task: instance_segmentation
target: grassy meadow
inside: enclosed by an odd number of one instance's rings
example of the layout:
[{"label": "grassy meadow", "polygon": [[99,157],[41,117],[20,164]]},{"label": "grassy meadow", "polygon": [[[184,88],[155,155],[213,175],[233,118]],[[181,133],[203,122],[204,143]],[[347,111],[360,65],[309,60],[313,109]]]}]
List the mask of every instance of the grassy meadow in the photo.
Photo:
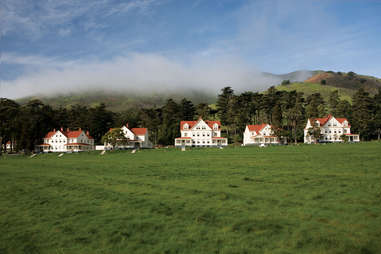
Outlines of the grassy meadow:
[{"label": "grassy meadow", "polygon": [[212,253],[381,253],[381,143],[284,146],[262,148],[254,147],[234,147],[223,149],[194,149],[183,152],[173,149],[142,150],[133,155],[128,151],[111,152],[102,156],[97,152],[74,154],[66,154],[59,159],[56,154],[46,154],[31,158],[20,156],[4,156],[0,158],[0,253]]}]

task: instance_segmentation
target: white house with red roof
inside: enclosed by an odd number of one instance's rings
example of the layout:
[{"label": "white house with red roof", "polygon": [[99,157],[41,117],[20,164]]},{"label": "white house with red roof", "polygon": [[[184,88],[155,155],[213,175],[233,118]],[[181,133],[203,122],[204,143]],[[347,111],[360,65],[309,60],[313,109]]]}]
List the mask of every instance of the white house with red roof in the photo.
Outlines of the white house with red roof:
[{"label": "white house with red roof", "polygon": [[250,145],[271,144],[278,144],[280,143],[279,139],[274,133],[271,125],[264,123],[265,124],[251,125],[247,125],[244,132],[243,137],[243,145],[245,146]]},{"label": "white house with red roof", "polygon": [[39,146],[43,152],[70,152],[70,151],[74,152],[87,151],[94,150],[94,139],[90,135],[88,131],[86,132],[81,129],[75,130],[70,130],[69,128],[65,130],[62,128],[59,130],[54,129],[53,131],[48,132],[44,138],[44,143]]},{"label": "white house with red roof", "polygon": [[[121,127],[121,129],[125,137],[128,141],[126,145],[119,146],[116,148],[122,148],[126,149],[131,148],[152,148],[152,143],[149,139],[148,129],[146,128],[129,128],[128,123],[127,124]],[[105,143],[104,146],[105,148],[110,149],[112,148],[111,144],[109,144]]]},{"label": "white house with red roof", "polygon": [[181,137],[175,139],[175,146],[178,147],[188,146],[201,147],[210,147],[227,146],[228,144],[227,138],[221,137],[221,125],[220,121],[211,121],[200,119],[196,121],[180,121],[180,129]]},{"label": "white house with red roof", "polygon": [[[344,136],[348,137],[348,141],[353,142],[360,142],[359,134],[352,134],[350,130],[351,127],[347,118],[336,118],[331,115],[326,116],[328,117],[320,118],[311,118],[307,120],[306,126],[304,130],[304,142],[309,144],[317,142],[325,143],[330,142],[343,142],[343,138]],[[317,127],[320,132],[320,136],[315,138],[313,135],[313,129]]]}]

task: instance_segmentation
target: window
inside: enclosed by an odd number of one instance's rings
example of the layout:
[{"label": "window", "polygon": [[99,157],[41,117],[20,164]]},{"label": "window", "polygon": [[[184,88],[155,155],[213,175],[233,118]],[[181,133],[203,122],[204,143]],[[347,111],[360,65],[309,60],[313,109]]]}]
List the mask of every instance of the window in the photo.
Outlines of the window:
[{"label": "window", "polygon": [[205,133],[203,133],[203,137],[205,137]]},{"label": "window", "polygon": [[207,133],[207,136],[210,137],[210,135],[211,134]]},{"label": "window", "polygon": [[187,133],[184,133],[184,137],[187,137]]}]

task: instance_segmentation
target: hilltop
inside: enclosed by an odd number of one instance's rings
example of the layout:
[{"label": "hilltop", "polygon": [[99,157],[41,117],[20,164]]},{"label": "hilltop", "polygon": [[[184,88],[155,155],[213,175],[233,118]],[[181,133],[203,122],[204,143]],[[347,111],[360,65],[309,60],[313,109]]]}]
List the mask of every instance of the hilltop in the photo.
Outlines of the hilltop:
[{"label": "hilltop", "polygon": [[315,71],[313,75],[302,82],[292,82],[292,80],[288,83],[289,82],[284,82],[276,87],[276,90],[289,91],[295,90],[299,92],[303,92],[306,97],[314,93],[320,93],[327,101],[329,94],[333,91],[338,90],[340,97],[350,102],[353,95],[359,88],[363,88],[372,95],[376,94],[378,90],[381,86],[381,79],[375,77],[357,74],[353,72],[344,73],[340,72],[324,71]]}]

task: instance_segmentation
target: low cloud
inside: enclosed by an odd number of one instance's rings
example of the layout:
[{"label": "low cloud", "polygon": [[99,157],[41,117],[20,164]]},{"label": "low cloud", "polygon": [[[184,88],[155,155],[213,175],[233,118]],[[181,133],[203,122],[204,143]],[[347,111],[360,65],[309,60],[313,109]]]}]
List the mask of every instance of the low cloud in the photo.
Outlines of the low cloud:
[{"label": "low cloud", "polygon": [[12,59],[16,62],[26,64],[30,61],[36,61],[35,64],[39,66],[39,71],[30,72],[14,80],[4,81],[0,84],[0,97],[17,98],[34,95],[51,95],[99,90],[129,92],[134,93],[147,93],[172,91],[197,90],[207,92],[216,92],[224,86],[231,86],[238,91],[249,90],[256,90],[277,84],[282,80],[278,78],[264,75],[239,59],[229,56],[210,59],[195,57],[191,60],[186,62],[174,60],[167,57],[155,54],[133,54],[123,57],[119,57],[106,61],[98,61],[94,60],[71,62],[59,62],[53,59],[47,59],[39,57],[8,57],[8,63]]}]

